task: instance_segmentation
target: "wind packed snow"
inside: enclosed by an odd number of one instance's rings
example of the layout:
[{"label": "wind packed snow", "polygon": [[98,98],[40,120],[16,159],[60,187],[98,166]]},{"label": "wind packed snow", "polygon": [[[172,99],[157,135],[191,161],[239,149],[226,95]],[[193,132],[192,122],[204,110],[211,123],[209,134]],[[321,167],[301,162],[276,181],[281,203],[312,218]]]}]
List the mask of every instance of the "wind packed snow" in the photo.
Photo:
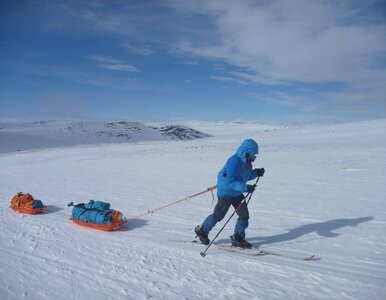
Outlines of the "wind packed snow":
[{"label": "wind packed snow", "polygon": [[[193,128],[214,135],[210,138],[182,141],[141,141],[133,143],[74,147],[7,153],[0,155],[0,299],[367,299],[386,299],[386,217],[385,202],[386,162],[386,120],[323,126],[281,127],[248,124],[195,123]],[[245,138],[253,138],[259,142],[260,153],[254,165],[265,168],[266,173],[260,180],[250,203],[250,226],[247,231],[247,239],[257,248],[298,256],[316,255],[320,261],[299,261],[273,256],[253,257],[224,251],[216,246],[211,247],[204,259],[199,253],[206,247],[190,243],[195,237],[193,230],[215,208],[209,192],[141,219],[130,219],[122,229],[114,232],[103,232],[78,226],[69,221],[71,210],[66,203],[87,202],[92,199],[106,201],[129,218],[201,191],[216,183],[216,174]],[[11,197],[19,191],[30,193],[48,207],[45,214],[32,216],[13,212],[9,207]],[[233,229],[235,217],[217,239],[217,244],[228,244]],[[230,210],[225,219],[214,228],[210,235],[212,239],[230,215]]]}]

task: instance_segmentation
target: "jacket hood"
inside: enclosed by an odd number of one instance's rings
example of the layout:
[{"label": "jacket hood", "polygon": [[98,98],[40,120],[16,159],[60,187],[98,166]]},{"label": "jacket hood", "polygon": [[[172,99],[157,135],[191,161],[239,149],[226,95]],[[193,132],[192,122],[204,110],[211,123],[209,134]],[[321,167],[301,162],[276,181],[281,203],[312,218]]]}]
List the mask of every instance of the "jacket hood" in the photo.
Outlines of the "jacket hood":
[{"label": "jacket hood", "polygon": [[258,154],[258,144],[252,139],[247,139],[243,141],[243,142],[240,146],[236,152],[237,156],[245,163],[246,163],[246,154],[249,153],[256,155]]}]

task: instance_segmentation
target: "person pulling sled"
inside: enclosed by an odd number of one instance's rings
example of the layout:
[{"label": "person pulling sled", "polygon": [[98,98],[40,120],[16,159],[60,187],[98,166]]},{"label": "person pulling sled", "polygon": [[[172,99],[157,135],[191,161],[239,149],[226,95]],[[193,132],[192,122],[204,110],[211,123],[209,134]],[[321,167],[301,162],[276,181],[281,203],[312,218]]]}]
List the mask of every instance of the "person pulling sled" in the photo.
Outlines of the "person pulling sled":
[{"label": "person pulling sled", "polygon": [[231,205],[235,208],[238,218],[235,227],[234,234],[230,237],[233,246],[245,248],[251,248],[252,244],[245,240],[245,231],[248,226],[249,214],[248,208],[246,202],[242,202],[245,198],[243,193],[251,193],[255,190],[255,185],[246,184],[247,182],[256,178],[264,176],[265,168],[257,168],[253,169],[252,165],[258,153],[258,144],[252,139],[246,139],[237,150],[235,154],[230,157],[223,168],[218,172],[217,179],[217,194],[218,200],[213,213],[206,217],[202,225],[195,226],[195,233],[203,244],[208,245],[210,242],[208,235],[217,222],[221,221],[225,216]]}]

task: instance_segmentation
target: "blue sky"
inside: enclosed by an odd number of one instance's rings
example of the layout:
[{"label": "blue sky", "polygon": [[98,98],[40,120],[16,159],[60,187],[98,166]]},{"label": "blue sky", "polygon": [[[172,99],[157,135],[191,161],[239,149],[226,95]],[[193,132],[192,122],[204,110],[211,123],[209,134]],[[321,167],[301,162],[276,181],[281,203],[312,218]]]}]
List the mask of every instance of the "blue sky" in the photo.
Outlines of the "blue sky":
[{"label": "blue sky", "polygon": [[249,0],[197,1],[93,1],[50,1],[28,0],[12,1],[2,0],[0,4],[0,120],[81,119],[122,119],[148,121],[185,119],[254,121],[276,123],[293,123],[366,120],[386,117],[386,5],[384,1],[365,0],[319,1],[310,0],[254,1]]}]

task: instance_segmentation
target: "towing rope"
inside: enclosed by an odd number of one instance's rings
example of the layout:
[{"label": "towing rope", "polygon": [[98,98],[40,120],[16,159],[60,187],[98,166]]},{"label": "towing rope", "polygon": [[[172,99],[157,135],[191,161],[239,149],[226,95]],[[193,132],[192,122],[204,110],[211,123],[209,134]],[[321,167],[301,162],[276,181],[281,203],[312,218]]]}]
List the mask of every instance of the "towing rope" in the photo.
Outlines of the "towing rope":
[{"label": "towing rope", "polygon": [[210,191],[212,195],[212,201],[216,200],[215,199],[213,191],[214,190],[218,187],[216,186],[211,186],[213,187],[209,187],[203,191],[197,193],[186,197],[182,199],[172,202],[151,210],[147,210],[147,211],[139,215],[132,217],[128,218],[128,220],[131,219],[138,219],[143,218],[143,217],[154,213],[158,211],[176,204],[181,203],[181,202],[190,200],[192,198],[200,195]]}]

